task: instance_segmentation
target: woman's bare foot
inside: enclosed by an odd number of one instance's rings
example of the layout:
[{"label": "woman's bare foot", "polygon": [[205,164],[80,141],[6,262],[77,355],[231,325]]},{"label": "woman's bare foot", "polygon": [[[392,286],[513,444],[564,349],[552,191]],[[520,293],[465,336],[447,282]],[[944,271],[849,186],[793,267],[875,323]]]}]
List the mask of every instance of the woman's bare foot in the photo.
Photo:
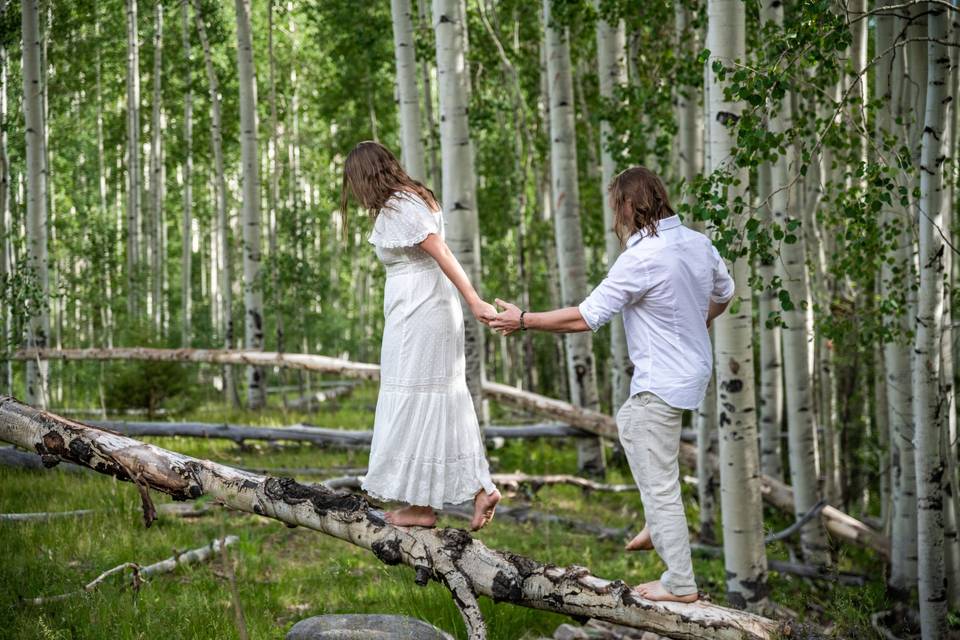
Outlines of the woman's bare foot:
[{"label": "woman's bare foot", "polygon": [[429,507],[417,506],[412,505],[396,510],[385,512],[385,520],[389,523],[395,526],[411,526],[432,527],[436,524],[437,516],[433,509]]},{"label": "woman's bare foot", "polygon": [[650,532],[648,527],[646,526],[624,547],[628,551],[648,551],[654,549]]},{"label": "woman's bare foot", "polygon": [[663,586],[659,580],[650,582],[635,586],[633,590],[646,599],[653,601],[665,601],[685,603],[692,603],[697,601],[699,597],[698,593],[686,595],[676,595],[671,593]]},{"label": "woman's bare foot", "polygon": [[499,502],[501,498],[501,493],[496,489],[489,494],[482,490],[475,495],[474,515],[471,522],[471,530],[476,531],[482,528],[491,522],[494,517],[496,506]]}]

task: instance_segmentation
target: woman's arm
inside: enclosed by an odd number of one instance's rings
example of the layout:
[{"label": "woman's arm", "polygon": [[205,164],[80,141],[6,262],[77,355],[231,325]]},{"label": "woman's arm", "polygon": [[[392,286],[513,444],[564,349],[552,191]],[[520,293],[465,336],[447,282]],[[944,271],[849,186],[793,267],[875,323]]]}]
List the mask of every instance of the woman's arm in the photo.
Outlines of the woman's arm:
[{"label": "woman's arm", "polygon": [[[587,331],[591,329],[582,316],[578,307],[568,307],[545,312],[526,312],[523,317],[525,329],[556,333],[570,333]],[[520,317],[521,311],[515,304],[496,299],[496,303],[505,310],[488,323],[490,327],[500,332],[504,335],[509,335],[520,328]]]},{"label": "woman's arm", "polygon": [[436,260],[441,269],[461,294],[476,318],[484,323],[496,316],[496,308],[481,299],[459,262],[444,241],[436,234],[431,233],[419,246],[432,257]]}]

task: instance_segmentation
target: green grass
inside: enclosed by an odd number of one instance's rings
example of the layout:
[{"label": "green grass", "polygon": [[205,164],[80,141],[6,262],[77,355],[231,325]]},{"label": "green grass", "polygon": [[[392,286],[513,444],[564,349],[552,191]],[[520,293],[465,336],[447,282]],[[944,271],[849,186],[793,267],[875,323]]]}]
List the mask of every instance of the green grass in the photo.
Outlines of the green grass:
[{"label": "green grass", "polygon": [[[251,638],[279,638],[297,620],[317,614],[373,612],[413,615],[464,638],[460,617],[445,588],[433,583],[425,588],[415,586],[411,569],[383,566],[371,553],[314,531],[288,528],[272,520],[215,509],[214,514],[192,520],[161,515],[149,530],[143,528],[137,491],[132,485],[91,473],[17,471],[0,468],[0,512],[99,510],[96,515],[25,523],[0,522],[0,547],[6,551],[0,569],[0,638],[237,638],[228,583],[220,560],[155,577],[134,594],[119,577],[110,580],[95,592],[41,607],[20,604],[20,598],[74,591],[106,569],[129,560],[145,565],[168,557],[173,551],[198,547],[225,533],[239,535],[240,543],[232,548],[241,603]],[[488,546],[510,550],[559,565],[585,565],[598,575],[634,583],[656,578],[664,568],[655,554],[623,554],[621,541],[602,541],[555,526],[519,525],[500,518],[478,536]],[[830,587],[772,574],[770,584],[774,600],[818,621],[835,623],[838,637],[870,638],[869,613],[888,607],[881,580],[874,580],[865,588]],[[257,467],[309,467],[366,466],[367,452],[261,444],[241,448],[227,441],[180,438],[151,438],[159,446],[229,464]],[[275,406],[256,415],[211,404],[197,409],[182,419],[280,425],[300,421],[329,427],[370,428],[377,388],[365,385],[344,400],[317,414],[285,413]],[[611,527],[639,526],[643,518],[637,494],[583,494],[573,487],[547,487],[536,494],[536,509]],[[489,454],[496,471],[576,473],[575,448],[556,440],[513,441]],[[491,640],[529,639],[549,635],[568,618],[482,599]],[[724,572],[722,561],[696,558],[694,563],[701,589],[722,604]],[[844,548],[840,566],[877,574],[881,568],[866,552]],[[631,482],[627,467],[611,467],[610,482]],[[696,501],[685,486],[689,518],[696,522]],[[767,522],[771,530],[785,526],[788,521],[778,516]],[[786,548],[778,544],[771,552],[786,558]],[[165,496],[155,495],[156,503],[167,501]]]}]

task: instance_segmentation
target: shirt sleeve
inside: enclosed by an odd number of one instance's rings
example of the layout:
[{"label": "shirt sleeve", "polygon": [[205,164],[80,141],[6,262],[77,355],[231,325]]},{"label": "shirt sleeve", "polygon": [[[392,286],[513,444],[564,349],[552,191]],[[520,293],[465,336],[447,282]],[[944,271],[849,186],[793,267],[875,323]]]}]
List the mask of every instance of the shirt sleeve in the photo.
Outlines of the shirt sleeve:
[{"label": "shirt sleeve", "polygon": [[424,241],[429,234],[440,234],[439,214],[434,212],[417,196],[402,194],[392,198],[377,216],[369,242],[381,248],[390,248],[413,247]]},{"label": "shirt sleeve", "polygon": [[713,288],[711,292],[711,300],[716,303],[720,304],[728,302],[733,297],[735,290],[735,283],[728,271],[724,261],[715,247],[711,246],[715,264]]},{"label": "shirt sleeve", "polygon": [[606,277],[578,307],[581,315],[589,327],[595,332],[628,304],[642,297],[649,288],[649,274],[642,260],[628,252],[624,252],[618,258]]}]

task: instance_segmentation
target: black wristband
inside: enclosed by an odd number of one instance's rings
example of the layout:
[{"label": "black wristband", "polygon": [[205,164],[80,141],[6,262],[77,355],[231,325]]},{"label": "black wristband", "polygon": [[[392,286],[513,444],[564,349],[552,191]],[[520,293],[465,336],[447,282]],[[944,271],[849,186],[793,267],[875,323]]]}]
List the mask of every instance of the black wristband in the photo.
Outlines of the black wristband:
[{"label": "black wristband", "polygon": [[524,317],[527,312],[527,311],[523,310],[525,311],[521,311],[519,321],[519,327],[522,331],[526,331],[526,327],[524,323]]}]

